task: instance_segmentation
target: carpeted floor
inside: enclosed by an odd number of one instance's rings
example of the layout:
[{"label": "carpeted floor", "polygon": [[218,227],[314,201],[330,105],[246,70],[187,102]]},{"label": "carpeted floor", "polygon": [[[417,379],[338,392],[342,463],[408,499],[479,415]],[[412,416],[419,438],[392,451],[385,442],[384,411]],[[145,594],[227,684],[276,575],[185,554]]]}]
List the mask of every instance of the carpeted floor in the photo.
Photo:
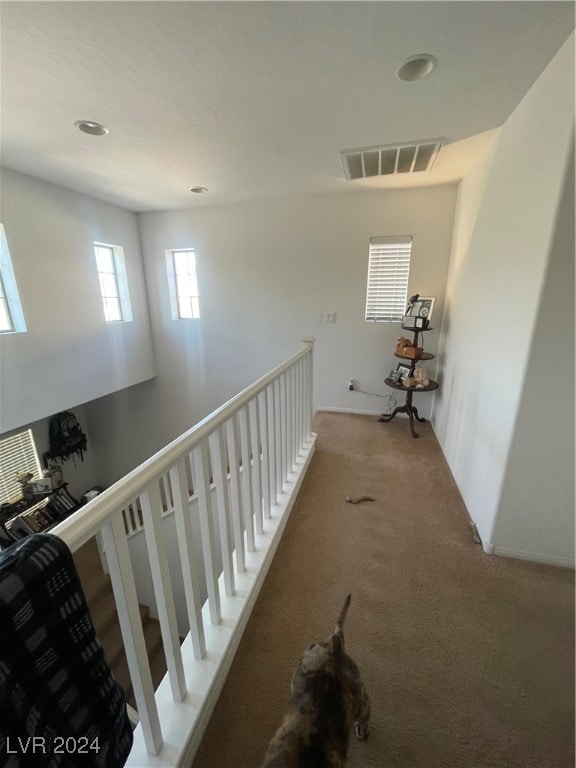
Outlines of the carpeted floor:
[{"label": "carpeted floor", "polygon": [[[329,634],[347,592],[353,593],[346,624],[347,648],[360,667],[373,704],[372,730],[367,742],[352,742],[348,768],[574,768],[574,573],[570,570],[490,556],[474,543],[468,516],[429,424],[419,425],[420,440],[411,439],[405,418],[381,425],[375,417],[320,412],[316,417],[317,450],[193,767],[198,768],[257,768],[281,718],[288,693],[291,668],[306,645]],[[372,494],[376,501],[353,505],[345,502],[345,496]]]}]

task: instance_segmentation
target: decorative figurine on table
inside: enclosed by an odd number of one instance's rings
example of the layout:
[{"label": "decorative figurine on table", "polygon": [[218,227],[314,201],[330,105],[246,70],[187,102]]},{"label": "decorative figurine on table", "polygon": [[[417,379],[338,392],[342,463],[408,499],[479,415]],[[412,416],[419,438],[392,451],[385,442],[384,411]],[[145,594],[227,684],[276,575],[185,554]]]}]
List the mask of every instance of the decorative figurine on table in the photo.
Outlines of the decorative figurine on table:
[{"label": "decorative figurine on table", "polygon": [[426,388],[429,384],[429,378],[425,367],[421,365],[417,365],[414,370],[413,376],[416,381],[416,389],[421,389]]},{"label": "decorative figurine on table", "polygon": [[17,475],[17,481],[21,484],[22,488],[22,496],[24,500],[29,501],[34,499],[34,490],[33,486],[30,482],[34,474],[26,471],[20,471]]},{"label": "decorative figurine on table", "polygon": [[412,347],[412,341],[407,338],[403,336],[402,336],[396,341],[398,341],[397,346],[400,348],[408,347]]}]

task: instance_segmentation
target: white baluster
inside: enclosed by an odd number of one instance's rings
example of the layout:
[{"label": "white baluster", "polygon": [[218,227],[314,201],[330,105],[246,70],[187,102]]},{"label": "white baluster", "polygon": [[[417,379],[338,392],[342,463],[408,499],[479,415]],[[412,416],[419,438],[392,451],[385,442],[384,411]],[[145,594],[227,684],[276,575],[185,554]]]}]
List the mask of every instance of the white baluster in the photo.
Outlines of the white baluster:
[{"label": "white baluster", "polygon": [[293,427],[292,416],[292,382],[291,369],[285,372],[285,387],[286,397],[285,401],[286,417],[286,466],[287,474],[291,472],[293,463],[292,448]]},{"label": "white baluster", "polygon": [[306,439],[310,438],[312,434],[313,399],[313,350],[315,338],[313,337],[307,337],[302,340],[309,348],[309,352],[304,359],[306,360],[306,411],[305,434]]},{"label": "white baluster", "polygon": [[282,493],[283,488],[282,461],[282,438],[281,399],[281,378],[279,377],[274,381],[275,393],[275,400],[274,404],[275,412],[275,437],[276,443],[275,447],[276,463],[276,486],[277,496]]},{"label": "white baluster", "polygon": [[297,423],[297,410],[296,406],[297,390],[297,364],[295,364],[290,368],[291,390],[291,419],[292,425],[291,458],[291,467],[295,467],[294,466],[298,452],[297,449],[297,440],[298,436]]},{"label": "white baluster", "polygon": [[296,369],[296,409],[297,431],[297,439],[296,443],[297,455],[299,455],[303,445],[302,411],[302,358],[297,362]]},{"label": "white baluster", "polygon": [[231,514],[236,554],[236,566],[239,573],[245,572],[245,559],[244,528],[242,520],[242,508],[240,484],[239,461],[237,447],[237,421],[235,415],[226,422],[226,432],[230,479],[229,487],[230,491]]},{"label": "white baluster", "polygon": [[300,455],[300,449],[302,446],[302,426],[300,418],[300,394],[302,387],[302,361],[299,359],[294,368],[294,373],[296,382],[296,386],[294,396],[294,417],[296,425],[296,438],[295,442],[296,450],[296,456]]},{"label": "white baluster", "polygon": [[210,616],[213,624],[219,624],[221,619],[220,595],[218,585],[218,574],[214,560],[215,542],[210,491],[209,464],[208,446],[206,441],[202,441],[200,445],[195,446],[193,450],[194,475],[197,486],[196,488],[202,537],[202,541]]},{"label": "white baluster", "polygon": [[147,752],[153,755],[158,754],[163,742],[148,659],[128,546],[123,522],[120,514],[116,514],[102,529],[103,540],[129,671]]},{"label": "white baluster", "polygon": [[291,423],[290,461],[290,466],[293,471],[296,455],[297,430],[296,407],[296,393],[297,389],[296,368],[296,364],[294,364],[288,372],[290,383],[290,401],[289,416]]},{"label": "white baluster", "polygon": [[268,389],[266,388],[259,394],[260,430],[259,436],[262,449],[261,467],[263,510],[264,518],[269,519],[271,515],[270,484],[270,458],[269,436]]},{"label": "white baluster", "polygon": [[186,684],[180,647],[174,600],[164,538],[162,517],[163,499],[158,481],[152,483],[140,497],[142,509],[146,542],[164,649],[173,699],[181,702],[186,694]]},{"label": "white baluster", "polygon": [[311,382],[310,378],[311,374],[310,365],[310,355],[308,355],[303,359],[304,365],[304,438],[305,440],[309,439],[311,426],[310,425],[311,401]]},{"label": "white baluster", "polygon": [[299,454],[298,445],[299,430],[298,417],[299,412],[298,409],[298,394],[299,388],[298,367],[299,363],[297,361],[292,367],[291,371],[293,383],[292,404],[293,436],[293,450],[294,462]]},{"label": "white baluster", "polygon": [[302,377],[301,400],[301,420],[302,446],[307,439],[306,412],[307,392],[307,355],[301,359]]},{"label": "white baluster", "polygon": [[209,442],[211,462],[215,487],[221,546],[225,591],[226,595],[233,595],[235,591],[231,540],[229,528],[229,516],[230,518],[227,482],[225,441],[224,430],[220,428],[209,436]]},{"label": "white baluster", "polygon": [[275,387],[273,381],[267,389],[266,394],[267,394],[268,434],[269,474],[270,478],[270,505],[273,506],[277,503],[277,484],[276,453],[276,427],[275,404]]},{"label": "white baluster", "polygon": [[238,412],[238,416],[242,462],[242,471],[241,475],[242,485],[242,502],[244,514],[244,524],[246,532],[246,540],[247,550],[252,553],[255,549],[254,528],[253,499],[253,494],[251,472],[250,447],[250,429],[247,416],[246,406]]},{"label": "white baluster", "polygon": [[261,474],[260,441],[260,419],[258,398],[256,397],[247,406],[249,415],[252,463],[252,477],[253,499],[255,518],[256,531],[259,535],[263,533],[262,485]]},{"label": "white baluster", "polygon": [[287,408],[286,385],[286,375],[284,371],[280,378],[280,405],[281,427],[281,465],[282,471],[281,476],[282,484],[285,484],[287,480],[288,470],[287,441]]},{"label": "white baluster", "polygon": [[193,553],[193,539],[192,526],[189,505],[189,493],[186,461],[185,457],[181,457],[176,465],[170,469],[170,484],[174,505],[175,521],[189,623],[194,655],[197,660],[204,657],[206,650],[205,638],[201,608],[201,591],[196,559]]}]

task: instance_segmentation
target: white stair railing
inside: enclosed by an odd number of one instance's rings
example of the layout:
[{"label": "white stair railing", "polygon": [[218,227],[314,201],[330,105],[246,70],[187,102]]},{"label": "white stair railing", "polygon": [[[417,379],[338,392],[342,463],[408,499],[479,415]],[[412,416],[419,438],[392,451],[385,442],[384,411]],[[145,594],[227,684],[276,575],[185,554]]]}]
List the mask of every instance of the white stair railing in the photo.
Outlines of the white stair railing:
[{"label": "white stair railing", "polygon": [[[313,338],[309,338],[304,348],[240,393],[53,529],[74,552],[96,534],[101,533],[116,604],[139,720],[127,765],[173,767],[190,764],[201,740],[314,451],[315,437],[311,430],[312,414]],[[141,621],[128,537],[143,530],[168,671],[158,688],[154,691]],[[175,558],[179,558],[189,632],[180,644],[170,565]],[[173,513],[177,536],[177,552],[167,553],[163,519]],[[194,539],[191,508],[193,501],[199,518],[201,546]]]}]

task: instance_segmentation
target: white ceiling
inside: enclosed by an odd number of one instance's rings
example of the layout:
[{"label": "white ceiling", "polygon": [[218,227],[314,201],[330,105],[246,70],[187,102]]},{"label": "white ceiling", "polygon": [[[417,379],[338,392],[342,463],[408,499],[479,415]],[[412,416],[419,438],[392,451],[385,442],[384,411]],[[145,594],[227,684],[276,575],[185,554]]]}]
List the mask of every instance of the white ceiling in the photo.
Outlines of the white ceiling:
[{"label": "white ceiling", "polygon": [[[415,2],[90,2],[5,2],[1,3],[2,165],[136,211],[163,210],[228,203],[251,199],[454,182],[464,175],[574,28],[573,2]],[[446,137],[432,172],[346,182],[338,153],[342,149]],[[425,80],[404,83],[395,74],[406,58],[419,53],[431,53],[439,60],[437,70]],[[110,134],[99,138],[80,133],[73,125],[77,119],[95,120],[109,127]],[[196,184],[209,188],[207,195],[194,195],[187,190]]]}]

